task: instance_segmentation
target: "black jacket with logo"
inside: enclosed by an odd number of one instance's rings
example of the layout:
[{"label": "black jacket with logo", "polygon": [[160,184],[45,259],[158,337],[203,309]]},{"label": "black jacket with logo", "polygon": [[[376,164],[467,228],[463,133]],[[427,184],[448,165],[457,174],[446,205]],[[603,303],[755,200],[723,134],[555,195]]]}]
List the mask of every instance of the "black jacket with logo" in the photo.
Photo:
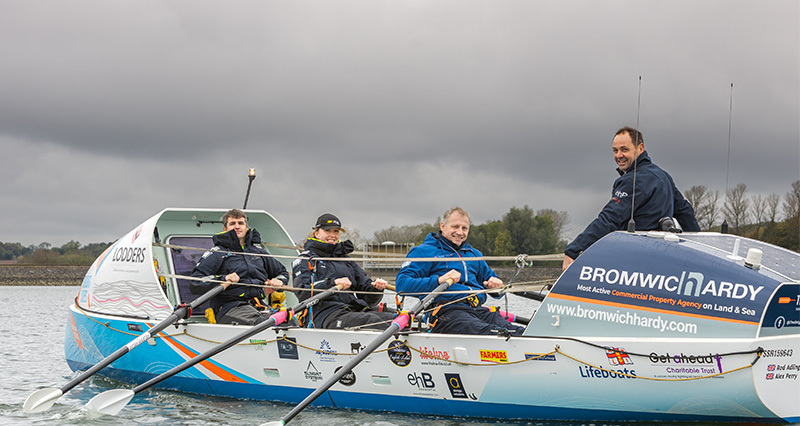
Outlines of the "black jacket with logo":
[{"label": "black jacket with logo", "polygon": [[[312,319],[315,324],[321,325],[326,317],[331,313],[344,308],[354,311],[360,311],[367,310],[379,303],[383,295],[382,291],[375,288],[371,285],[372,281],[355,261],[333,261],[315,260],[319,257],[326,258],[340,257],[345,259],[354,249],[352,242],[348,240],[334,244],[327,243],[317,239],[309,238],[304,245],[304,250],[293,263],[293,284],[294,288],[311,289],[312,283],[317,282],[313,287],[315,293],[335,286],[334,279],[348,277],[352,284],[348,290],[371,292],[375,294],[336,293],[312,307]],[[312,296],[312,291],[300,291],[297,297],[302,301]]]},{"label": "black jacket with logo", "polygon": [[[613,185],[611,197],[600,213],[574,241],[567,246],[565,254],[574,259],[592,244],[610,232],[627,229],[627,221],[631,218],[631,209],[635,191],[634,219],[637,230],[657,230],[659,220],[664,217],[675,217],[684,231],[691,232],[700,231],[693,209],[675,185],[671,176],[652,162],[646,150],[636,159],[636,170],[632,166],[627,172],[617,169],[620,177],[616,179]],[[636,180],[634,189],[634,175]]]},{"label": "black jacket with logo", "polygon": [[[192,273],[193,278],[211,277],[216,280],[224,281],[224,276],[236,272],[240,278],[239,284],[233,284],[212,299],[210,303],[217,318],[221,318],[231,309],[237,306],[253,302],[254,298],[261,299],[265,297],[263,284],[270,279],[278,277],[285,285],[288,281],[288,274],[284,266],[273,257],[247,255],[242,253],[269,254],[266,250],[258,246],[261,242],[260,234],[254,229],[248,229],[245,239],[245,247],[241,246],[235,230],[220,233],[213,236],[214,247],[205,253],[196,265]],[[192,281],[189,286],[192,293],[200,295],[205,293],[220,283]],[[241,285],[248,284],[261,285],[261,287]]]}]

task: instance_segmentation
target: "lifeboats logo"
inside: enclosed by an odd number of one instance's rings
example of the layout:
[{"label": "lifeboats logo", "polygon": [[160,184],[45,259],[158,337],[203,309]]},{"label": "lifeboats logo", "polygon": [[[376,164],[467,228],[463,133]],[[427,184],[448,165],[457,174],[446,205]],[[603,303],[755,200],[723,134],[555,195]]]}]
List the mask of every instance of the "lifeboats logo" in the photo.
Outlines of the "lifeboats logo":
[{"label": "lifeboats logo", "polygon": [[590,366],[579,366],[579,373],[582,378],[595,379],[633,379],[637,378],[636,371],[625,368],[621,370],[611,370],[601,369]]},{"label": "lifeboats logo", "polygon": [[615,366],[622,365],[630,365],[635,364],[630,357],[624,349],[625,348],[607,347],[606,350],[606,355],[608,360],[610,364]]},{"label": "lifeboats logo", "polygon": [[508,356],[506,350],[483,350],[483,349],[479,351],[481,361],[499,363],[508,363]]},{"label": "lifeboats logo", "polygon": [[579,280],[631,287],[636,287],[666,291],[681,296],[703,297],[709,295],[720,298],[755,300],[758,294],[763,290],[764,286],[754,286],[750,284],[733,283],[711,279],[706,281],[704,275],[699,272],[682,271],[680,275],[646,274],[642,272],[603,268],[588,266],[583,266],[580,272]]},{"label": "lifeboats logo", "polygon": [[145,260],[146,249],[143,247],[131,247],[123,246],[121,247],[117,247],[113,252],[111,260],[115,262],[136,263],[143,263]]}]

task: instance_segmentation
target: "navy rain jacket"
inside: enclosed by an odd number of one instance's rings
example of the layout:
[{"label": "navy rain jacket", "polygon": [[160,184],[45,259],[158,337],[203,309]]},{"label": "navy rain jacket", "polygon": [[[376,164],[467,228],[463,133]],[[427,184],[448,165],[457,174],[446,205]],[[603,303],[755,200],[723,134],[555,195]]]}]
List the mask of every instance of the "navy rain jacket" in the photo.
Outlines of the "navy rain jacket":
[{"label": "navy rain jacket", "polygon": [[[284,266],[278,261],[271,257],[246,255],[241,253],[248,253],[269,254],[265,249],[255,245],[261,243],[261,237],[256,229],[248,229],[245,239],[245,247],[241,246],[234,229],[213,236],[214,247],[205,253],[196,265],[192,273],[193,278],[212,277],[212,279],[224,281],[224,276],[236,272],[240,278],[239,283],[260,285],[260,287],[233,284],[212,299],[210,304],[214,311],[216,318],[221,318],[232,308],[253,302],[253,298],[262,299],[266,297],[263,285],[268,279],[277,278],[287,285],[289,275]],[[192,293],[202,295],[220,283],[192,281],[189,288]]]},{"label": "navy rain jacket", "polygon": [[[309,238],[304,245],[304,250],[292,264],[294,287],[311,290],[313,282],[318,282],[312,287],[318,293],[335,286],[334,279],[346,277],[352,282],[349,290],[367,292],[373,292],[374,294],[335,293],[312,307],[312,321],[321,327],[325,318],[332,313],[345,308],[355,312],[368,310],[379,303],[383,296],[383,291],[377,289],[371,285],[372,279],[368,277],[365,271],[354,261],[330,261],[316,260],[317,257],[330,258],[347,258],[349,253],[354,252],[354,247],[351,241],[347,240],[336,244],[331,244],[317,239]],[[312,291],[299,291],[298,300],[303,301],[313,296]]]},{"label": "navy rain jacket", "polygon": [[[461,258],[482,257],[482,253],[465,242],[460,247],[456,246],[450,241],[439,233],[430,233],[421,245],[415,247],[408,253],[407,258],[442,258],[441,262],[415,262],[411,259],[403,264],[396,278],[396,287],[398,292],[413,293],[422,293],[434,291],[439,284],[438,278],[454,268],[461,273],[460,281],[451,285],[447,291],[472,291],[485,289],[483,282],[497,276],[485,261],[466,261]],[[440,295],[433,302],[438,304],[463,298],[467,293],[453,293]],[[481,306],[487,299],[485,292],[477,295]],[[496,298],[502,297],[496,294],[492,295]]]},{"label": "navy rain jacket", "polygon": [[[669,174],[651,162],[646,150],[637,157],[636,166],[635,210],[634,215],[636,230],[656,230],[660,219],[664,217],[675,217],[684,231],[691,232],[700,231],[692,207],[677,188]],[[575,240],[566,247],[565,254],[574,259],[592,244],[610,232],[627,229],[627,224],[630,219],[634,177],[633,168],[629,168],[629,173],[625,173],[618,168],[617,171],[621,176],[614,181],[611,198],[599,214]]]}]

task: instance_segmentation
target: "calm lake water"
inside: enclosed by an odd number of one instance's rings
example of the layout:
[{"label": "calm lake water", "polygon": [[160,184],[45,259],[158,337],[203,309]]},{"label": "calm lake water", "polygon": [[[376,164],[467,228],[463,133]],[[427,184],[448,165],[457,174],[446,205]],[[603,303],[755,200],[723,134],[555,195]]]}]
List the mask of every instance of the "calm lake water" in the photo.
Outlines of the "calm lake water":
[{"label": "calm lake water", "polygon": [[[200,396],[160,390],[148,390],[138,395],[116,416],[90,417],[83,407],[92,397],[106,390],[131,386],[97,376],[91,378],[61,397],[51,409],[43,413],[27,415],[21,412],[22,403],[34,391],[43,387],[61,387],[74,376],[64,360],[63,345],[68,307],[78,293],[79,287],[0,287],[0,418],[0,425],[60,424],[103,425],[158,425],[163,424],[184,425],[257,425],[267,421],[278,420],[290,410],[293,406],[257,401],[246,401]],[[480,426],[484,425],[601,426],[610,423],[497,422],[384,413],[337,410],[310,407],[289,424],[295,425],[328,426],[361,425],[386,426],[450,426],[457,425]],[[509,311],[529,317],[536,303],[513,296]],[[660,426],[669,426],[671,423],[659,423]],[[702,426],[692,422],[691,426]]]}]

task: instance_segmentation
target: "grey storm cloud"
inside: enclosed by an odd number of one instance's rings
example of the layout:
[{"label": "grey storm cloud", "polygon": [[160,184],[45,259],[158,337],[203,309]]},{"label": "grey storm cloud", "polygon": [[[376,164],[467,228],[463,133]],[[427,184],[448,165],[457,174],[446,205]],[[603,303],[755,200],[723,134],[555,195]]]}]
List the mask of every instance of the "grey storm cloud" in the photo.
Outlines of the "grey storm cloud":
[{"label": "grey storm cloud", "polygon": [[[17,218],[22,206],[35,212],[36,236],[5,223],[0,230],[0,241],[42,242],[111,240],[165,206],[235,207],[242,201],[246,168],[259,169],[252,206],[272,211],[297,240],[318,213],[332,210],[366,234],[386,226],[432,222],[447,206],[465,204],[478,222],[498,218],[513,205],[569,211],[577,232],[600,210],[615,176],[609,146],[616,128],[638,123],[654,161],[672,173],[681,189],[700,184],[724,191],[725,175],[759,193],[784,193],[800,175],[800,8],[796,1],[412,1],[106,2],[102,1],[32,2],[10,0],[0,4],[0,147],[20,158],[0,173],[6,183],[1,196],[3,218]],[[727,162],[729,116],[732,120],[730,168]],[[730,112],[730,83],[734,83],[732,116]]]}]

